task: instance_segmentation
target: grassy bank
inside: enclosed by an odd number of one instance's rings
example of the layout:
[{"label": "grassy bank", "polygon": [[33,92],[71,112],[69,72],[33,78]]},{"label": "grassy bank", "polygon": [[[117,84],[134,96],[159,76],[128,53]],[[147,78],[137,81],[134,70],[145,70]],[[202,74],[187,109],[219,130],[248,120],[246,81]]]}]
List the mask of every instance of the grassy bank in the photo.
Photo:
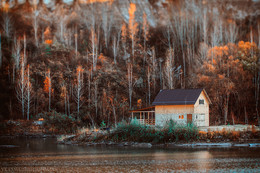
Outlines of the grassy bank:
[{"label": "grassy bank", "polygon": [[144,125],[140,124],[136,121],[132,121],[131,123],[123,122],[120,123],[115,127],[109,131],[105,131],[96,129],[96,130],[83,129],[73,137],[68,138],[63,140],[66,142],[71,142],[80,144],[89,143],[118,143],[127,142],[150,143],[156,144],[167,143],[181,143],[204,142],[241,142],[245,142],[255,140],[259,141],[260,137],[260,132],[252,130],[253,131],[227,131],[224,129],[220,131],[207,131],[209,132],[200,131],[194,124],[182,125],[178,125],[173,121],[169,121],[166,126],[162,127],[157,127]]},{"label": "grassy bank", "polygon": [[227,130],[225,129],[212,131],[208,130],[207,132],[201,131],[193,124],[183,125],[177,125],[174,121],[170,121],[163,127],[158,127],[143,125],[135,121],[128,123],[124,121],[119,123],[109,131],[96,128],[86,128],[75,119],[71,117],[66,116],[53,112],[49,114],[43,115],[44,119],[43,123],[38,125],[37,121],[26,121],[22,120],[12,121],[12,120],[1,122],[0,125],[1,130],[0,135],[10,135],[14,136],[21,135],[42,135],[49,134],[53,135],[62,134],[58,140],[58,141],[68,143],[84,144],[88,143],[92,144],[99,143],[119,143],[126,142],[149,143],[155,144],[178,143],[207,142],[227,142],[244,143],[254,141],[259,141],[260,137],[260,131],[252,126],[252,128],[244,131]]},{"label": "grassy bank", "polygon": [[[77,133],[78,129],[80,129],[83,125],[81,122],[74,117],[52,111],[50,112],[46,112],[38,114],[34,119],[28,121],[26,120],[8,120],[0,122],[0,135],[8,135],[15,136],[20,135],[18,136],[27,135],[41,135],[46,134],[50,135],[67,134],[72,134]],[[39,121],[39,118],[43,120]]]}]

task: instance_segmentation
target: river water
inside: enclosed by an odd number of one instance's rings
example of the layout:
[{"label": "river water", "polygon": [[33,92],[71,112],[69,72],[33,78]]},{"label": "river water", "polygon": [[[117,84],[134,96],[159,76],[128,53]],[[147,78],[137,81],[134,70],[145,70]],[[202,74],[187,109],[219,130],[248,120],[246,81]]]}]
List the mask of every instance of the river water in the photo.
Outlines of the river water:
[{"label": "river water", "polygon": [[76,146],[56,144],[56,139],[52,138],[39,139],[37,138],[14,138],[0,137],[0,172],[260,172],[260,147],[220,148],[147,148],[117,147],[96,147]]}]

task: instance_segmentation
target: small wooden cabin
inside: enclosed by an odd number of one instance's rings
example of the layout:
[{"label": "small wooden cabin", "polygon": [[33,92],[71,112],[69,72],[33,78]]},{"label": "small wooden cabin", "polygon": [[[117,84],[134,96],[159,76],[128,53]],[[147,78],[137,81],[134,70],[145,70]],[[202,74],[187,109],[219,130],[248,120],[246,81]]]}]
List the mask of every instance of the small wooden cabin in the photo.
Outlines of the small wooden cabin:
[{"label": "small wooden cabin", "polygon": [[142,124],[154,125],[159,126],[163,126],[170,120],[172,120],[179,124],[186,124],[191,122],[198,126],[209,126],[209,106],[211,102],[205,90],[203,89],[175,89],[171,90],[161,90],[156,97],[153,103],[152,102],[152,107],[136,110],[131,111],[132,113],[132,119],[135,118]]}]

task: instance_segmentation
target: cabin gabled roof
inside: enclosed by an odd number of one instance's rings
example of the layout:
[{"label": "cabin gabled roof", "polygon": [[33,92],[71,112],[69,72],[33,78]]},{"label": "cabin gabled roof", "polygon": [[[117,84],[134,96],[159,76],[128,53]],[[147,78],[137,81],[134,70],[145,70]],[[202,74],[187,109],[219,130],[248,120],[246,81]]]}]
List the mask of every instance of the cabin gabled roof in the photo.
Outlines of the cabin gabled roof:
[{"label": "cabin gabled roof", "polygon": [[156,97],[152,105],[190,105],[194,105],[202,91],[204,91],[205,94],[210,104],[211,104],[211,102],[207,94],[204,89],[174,89],[170,90],[161,90]]}]

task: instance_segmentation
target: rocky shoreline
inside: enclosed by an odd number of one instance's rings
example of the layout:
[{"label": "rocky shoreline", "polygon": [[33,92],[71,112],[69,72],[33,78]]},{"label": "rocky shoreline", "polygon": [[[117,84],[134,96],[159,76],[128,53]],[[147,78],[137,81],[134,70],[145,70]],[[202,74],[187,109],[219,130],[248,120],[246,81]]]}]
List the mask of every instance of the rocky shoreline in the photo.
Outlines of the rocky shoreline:
[{"label": "rocky shoreline", "polygon": [[48,134],[34,134],[26,133],[24,134],[12,134],[0,135],[0,138],[17,138],[21,137],[30,138],[56,138],[60,135]]},{"label": "rocky shoreline", "polygon": [[56,138],[57,140],[57,144],[72,145],[79,146],[100,147],[126,147],[147,148],[157,147],[164,148],[215,148],[222,147],[226,148],[235,147],[260,147],[260,140],[258,139],[252,139],[248,141],[241,142],[229,142],[225,141],[223,142],[199,141],[187,143],[183,142],[169,143],[156,143],[134,142],[115,142],[111,141],[93,142],[84,142],[69,140],[68,139],[72,138],[76,135],[64,135],[68,137],[65,139],[67,140],[59,140],[61,136],[65,136],[63,135],[43,134],[37,134],[26,133],[22,134],[18,134],[0,135],[0,138],[17,138],[21,137],[32,138]]},{"label": "rocky shoreline", "polygon": [[148,143],[140,142],[142,143],[136,142],[115,142],[111,141],[95,142],[88,142],[68,141],[57,141],[58,144],[72,145],[83,146],[96,146],[107,147],[111,146],[120,147],[128,147],[147,148],[158,147],[169,148],[184,147],[195,148],[199,148],[218,147],[260,147],[260,140],[252,140],[249,142],[202,142],[182,143],[181,142],[177,143],[168,143],[158,144]]}]

